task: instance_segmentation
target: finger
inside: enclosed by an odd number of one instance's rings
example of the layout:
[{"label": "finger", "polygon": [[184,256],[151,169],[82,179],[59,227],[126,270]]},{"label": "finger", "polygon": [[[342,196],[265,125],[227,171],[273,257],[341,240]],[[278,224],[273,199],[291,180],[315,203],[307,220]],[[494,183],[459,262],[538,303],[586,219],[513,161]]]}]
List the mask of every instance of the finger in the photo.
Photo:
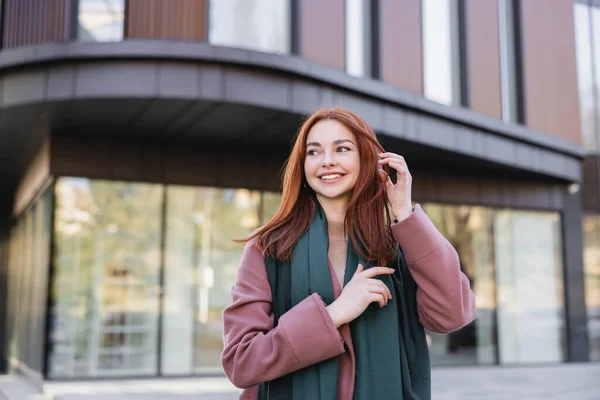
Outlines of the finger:
[{"label": "finger", "polygon": [[363,273],[364,268],[362,264],[359,264],[353,276],[353,277],[359,275],[362,271]]},{"label": "finger", "polygon": [[385,267],[372,267],[362,272],[361,275],[366,278],[372,278],[375,276],[385,274],[390,274],[394,272],[394,269]]},{"label": "finger", "polygon": [[390,300],[389,293],[389,292],[385,286],[383,287],[379,285],[375,284],[376,285],[370,285],[367,287],[370,292],[379,294],[383,296],[384,300],[384,304],[387,305],[388,301]]},{"label": "finger", "polygon": [[410,178],[411,177],[407,167],[400,165],[402,164],[394,163],[390,163],[389,166],[396,170],[398,176],[400,177],[404,176],[408,178]]},{"label": "finger", "polygon": [[376,286],[381,289],[381,292],[384,293],[388,300],[392,300],[392,296],[390,291],[388,287],[383,281],[376,279],[370,279],[366,282],[368,282],[369,286]]},{"label": "finger", "polygon": [[381,180],[381,181],[385,183],[386,188],[392,186],[393,186],[393,184],[390,177],[389,176],[386,171],[382,170],[379,170],[379,176]]},{"label": "finger", "polygon": [[380,153],[379,156],[381,158],[395,158],[404,160],[404,157],[398,154],[391,152],[383,152],[385,153]]},{"label": "finger", "polygon": [[380,157],[379,162],[382,163],[387,163],[395,160],[399,162],[399,163],[406,164],[406,161],[404,157],[396,154],[390,153],[383,153],[385,154],[378,156]]},{"label": "finger", "polygon": [[371,303],[373,302],[377,302],[381,308],[385,306],[383,295],[376,293],[370,293],[368,299]]}]

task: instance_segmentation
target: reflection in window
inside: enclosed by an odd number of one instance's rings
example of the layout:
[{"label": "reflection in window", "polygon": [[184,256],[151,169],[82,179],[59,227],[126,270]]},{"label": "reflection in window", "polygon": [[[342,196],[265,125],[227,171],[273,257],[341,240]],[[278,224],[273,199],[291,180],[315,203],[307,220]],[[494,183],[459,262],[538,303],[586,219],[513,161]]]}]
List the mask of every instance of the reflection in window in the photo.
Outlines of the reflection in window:
[{"label": "reflection in window", "polygon": [[515,40],[515,21],[513,16],[514,0],[498,0],[499,14],[500,62],[502,89],[502,114],[504,122],[517,122],[517,100],[516,77]]},{"label": "reflection in window", "polygon": [[275,53],[289,53],[291,44],[290,23],[290,0],[211,0],[209,4],[209,42],[216,45],[228,46]]},{"label": "reflection in window", "polygon": [[455,104],[460,104],[460,69],[458,30],[458,15],[457,0],[422,0],[423,57],[424,95],[431,100],[448,105]]},{"label": "reflection in window", "polygon": [[586,216],[583,221],[584,239],[584,262],[585,284],[585,298],[587,310],[590,356],[590,360],[596,361],[600,361],[600,216]]},{"label": "reflection in window", "polygon": [[51,332],[50,377],[153,375],[157,374],[157,349],[158,309],[162,189],[161,185],[104,181],[73,178],[60,178],[56,184],[55,246],[54,263],[56,273],[51,295],[54,303]]},{"label": "reflection in window", "polygon": [[432,364],[439,365],[493,364],[497,362],[496,325],[496,305],[492,231],[492,212],[488,209],[481,207],[439,205],[431,204],[425,204],[424,209],[436,226],[455,248],[460,255],[462,271],[468,278],[476,298],[477,312],[477,319],[462,329],[447,335],[429,333],[432,339],[432,344],[430,352]]},{"label": "reflection in window", "polygon": [[346,67],[348,74],[359,77],[364,77],[370,75],[370,33],[371,29],[370,24],[370,0],[346,0]]},{"label": "reflection in window", "polygon": [[[577,64],[581,130],[584,147],[587,151],[592,151],[596,150],[595,125],[594,88],[593,66],[592,53],[592,36],[590,7],[579,3],[575,3],[574,14],[574,20],[576,43],[576,52]],[[600,44],[600,40],[596,41]]]},{"label": "reflection in window", "polygon": [[222,351],[222,311],[231,303],[230,290],[234,283],[242,252],[241,245],[232,240],[245,237],[260,225],[259,214],[260,192],[237,189],[227,189],[169,186],[167,190],[166,256],[164,292],[165,304],[163,318],[162,363],[162,373],[169,375],[221,370],[220,355]]},{"label": "reflection in window", "polygon": [[124,28],[124,6],[125,0],[79,0],[78,19],[78,27],[77,38],[82,41],[99,42],[113,42],[123,40]]},{"label": "reflection in window", "polygon": [[47,282],[50,250],[52,205],[52,192],[48,189],[19,220],[11,232],[8,275],[11,283],[8,288],[7,297],[7,354],[28,368],[39,373],[43,373],[44,346],[45,336],[45,322],[47,298]]},{"label": "reflection in window", "polygon": [[557,213],[503,210],[495,212],[494,225],[494,234],[498,303],[498,328],[500,359],[501,364],[548,362],[563,362],[565,352],[565,337],[563,291],[563,269],[561,247],[560,218]]}]

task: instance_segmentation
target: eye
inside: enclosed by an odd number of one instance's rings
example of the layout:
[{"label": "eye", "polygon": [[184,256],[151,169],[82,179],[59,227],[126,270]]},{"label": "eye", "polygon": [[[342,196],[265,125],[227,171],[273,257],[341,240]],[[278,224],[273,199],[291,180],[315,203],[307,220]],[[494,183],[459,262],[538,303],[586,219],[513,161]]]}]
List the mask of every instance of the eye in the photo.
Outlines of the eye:
[{"label": "eye", "polygon": [[309,156],[313,156],[317,154],[318,154],[318,150],[314,149],[310,149],[307,151],[307,155]]},{"label": "eye", "polygon": [[348,147],[344,146],[339,146],[337,150],[340,152],[347,152],[352,150]]}]

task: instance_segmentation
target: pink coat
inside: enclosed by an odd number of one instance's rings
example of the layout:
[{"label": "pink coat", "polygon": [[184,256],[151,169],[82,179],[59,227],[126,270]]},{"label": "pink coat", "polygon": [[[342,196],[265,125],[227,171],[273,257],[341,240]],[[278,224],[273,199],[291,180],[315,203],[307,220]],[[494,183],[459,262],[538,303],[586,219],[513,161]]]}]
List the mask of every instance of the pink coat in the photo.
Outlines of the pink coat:
[{"label": "pink coat", "polygon": [[[278,326],[274,328],[271,306],[272,298],[263,257],[253,244],[249,243],[244,250],[235,285],[231,291],[233,302],[224,312],[224,350],[222,354],[222,363],[225,373],[234,385],[244,389],[239,399],[257,399],[258,383],[274,379],[335,356],[340,356],[340,369],[338,383],[340,400],[351,400],[353,396],[355,363],[350,327],[347,323],[336,330],[320,296],[313,294],[294,307],[280,318]],[[472,321],[476,315],[474,296],[467,278],[460,270],[459,259],[455,250],[437,229],[418,204],[412,215],[400,222],[392,225],[392,231],[403,251],[410,270],[417,284],[417,304],[420,323],[429,331],[439,333],[448,333],[459,329]],[[330,269],[335,297],[339,296],[341,289],[330,263]]]}]

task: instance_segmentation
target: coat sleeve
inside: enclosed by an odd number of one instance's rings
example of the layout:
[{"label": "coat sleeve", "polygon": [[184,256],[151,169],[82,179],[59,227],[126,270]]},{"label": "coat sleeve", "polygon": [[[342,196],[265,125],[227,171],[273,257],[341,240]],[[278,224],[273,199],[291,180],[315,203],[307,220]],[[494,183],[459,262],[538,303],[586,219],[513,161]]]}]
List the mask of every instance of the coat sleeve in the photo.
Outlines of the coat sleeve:
[{"label": "coat sleeve", "polygon": [[224,330],[224,348],[221,359],[225,373],[234,385],[240,388],[249,388],[261,382],[272,380],[295,371],[338,355],[345,351],[343,340],[330,317],[320,296],[314,294],[308,297],[280,317],[278,327],[274,327],[274,318],[271,310],[272,298],[263,256],[252,243],[248,243],[244,251],[234,286],[231,291],[232,304],[224,310],[223,316]]},{"label": "coat sleeve", "polygon": [[468,279],[465,274],[461,271],[459,257],[455,249],[437,229],[422,209],[420,205],[416,205],[412,214],[404,220],[392,225],[392,231],[404,253],[409,269],[418,286],[416,295],[419,318],[421,323],[427,330],[437,333],[447,333],[460,329],[475,319],[476,315],[475,299]]}]

